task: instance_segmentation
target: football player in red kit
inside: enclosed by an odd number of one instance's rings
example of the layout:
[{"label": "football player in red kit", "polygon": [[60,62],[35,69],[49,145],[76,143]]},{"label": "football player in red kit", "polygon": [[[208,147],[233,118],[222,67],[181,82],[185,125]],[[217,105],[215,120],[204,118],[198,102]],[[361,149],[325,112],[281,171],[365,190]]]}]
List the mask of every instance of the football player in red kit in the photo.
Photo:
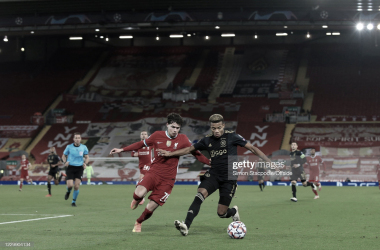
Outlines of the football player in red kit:
[{"label": "football player in red kit", "polygon": [[[133,199],[131,205],[131,209],[136,209],[140,202],[150,190],[152,192],[149,197],[150,200],[141,216],[137,220],[132,231],[135,232],[141,232],[141,223],[151,217],[154,211],[158,206],[162,206],[167,200],[170,195],[175,182],[179,160],[179,156],[167,158],[158,154],[158,149],[169,150],[171,151],[184,148],[191,146],[191,143],[186,135],[182,134],[178,134],[183,123],[182,117],[178,114],[174,113],[170,113],[167,117],[167,131],[156,131],[148,138],[142,141],[130,145],[121,149],[113,148],[109,154],[115,154],[120,152],[137,150],[143,147],[152,147],[155,149],[154,154],[154,159],[150,169],[138,183],[133,195]],[[199,161],[205,164],[210,164],[210,160],[204,156],[199,151],[195,150],[192,153]]]},{"label": "football player in red kit", "polygon": [[[152,152],[153,148],[151,147],[144,147],[136,151],[132,151],[132,157],[138,157],[139,159],[139,168],[140,172],[139,181],[143,178],[146,173],[150,168],[152,161]],[[143,131],[140,133],[140,137],[141,141],[143,141],[148,138],[148,134],[147,131]],[[143,205],[145,201],[144,197],[139,204],[139,205]]]},{"label": "football player in red kit", "polygon": [[[320,167],[321,165],[324,172],[325,168],[325,165],[323,161],[320,156],[316,156],[315,154],[315,150],[313,147],[310,152],[311,156],[306,157],[306,160],[305,167],[308,166],[309,168],[309,182],[313,182],[315,184],[319,191],[321,191],[320,174]],[[315,195],[314,199],[318,199],[319,197],[317,190],[312,187],[312,191],[313,191]]]},{"label": "football player in red kit", "polygon": [[20,180],[19,191],[22,191],[23,181],[25,179],[32,184],[32,179],[29,177],[28,170],[31,165],[27,159],[26,160],[26,155],[22,155],[21,165],[19,169],[17,170],[21,171]]}]

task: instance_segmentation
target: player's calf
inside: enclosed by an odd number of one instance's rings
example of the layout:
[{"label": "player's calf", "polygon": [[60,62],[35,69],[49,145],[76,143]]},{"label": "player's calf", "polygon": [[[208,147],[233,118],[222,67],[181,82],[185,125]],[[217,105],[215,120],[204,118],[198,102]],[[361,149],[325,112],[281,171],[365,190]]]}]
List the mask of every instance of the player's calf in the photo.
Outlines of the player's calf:
[{"label": "player's calf", "polygon": [[237,206],[235,206],[232,208],[230,208],[228,207],[231,201],[230,197],[222,196],[221,196],[219,200],[218,209],[217,213],[220,218],[229,218],[235,216],[237,213],[237,217],[239,217],[238,213]]},{"label": "player's calf", "polygon": [[293,196],[290,200],[294,202],[297,202],[296,193],[296,186],[297,182],[296,181],[292,181],[291,183],[292,193]]}]

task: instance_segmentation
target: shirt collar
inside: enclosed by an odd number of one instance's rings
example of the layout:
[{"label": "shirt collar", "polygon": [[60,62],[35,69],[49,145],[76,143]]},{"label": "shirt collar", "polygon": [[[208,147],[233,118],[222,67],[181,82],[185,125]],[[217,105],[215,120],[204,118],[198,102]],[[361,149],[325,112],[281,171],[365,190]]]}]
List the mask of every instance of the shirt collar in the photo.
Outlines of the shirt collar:
[{"label": "shirt collar", "polygon": [[168,131],[165,131],[166,136],[170,139],[175,139],[178,135],[178,134],[174,137],[173,138],[169,136]]}]

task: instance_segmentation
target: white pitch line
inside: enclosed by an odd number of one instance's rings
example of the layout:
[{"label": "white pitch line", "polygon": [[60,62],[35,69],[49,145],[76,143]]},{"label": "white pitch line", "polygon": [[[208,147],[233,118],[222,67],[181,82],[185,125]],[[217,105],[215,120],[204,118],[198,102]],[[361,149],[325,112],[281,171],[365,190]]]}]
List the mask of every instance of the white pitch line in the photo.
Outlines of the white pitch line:
[{"label": "white pitch line", "polygon": [[12,221],[8,222],[4,222],[0,223],[0,225],[5,224],[9,224],[23,222],[33,221],[42,220],[56,218],[67,217],[72,216],[74,215],[63,215],[59,216],[49,217],[39,218],[26,220]]},{"label": "white pitch line", "polygon": [[3,215],[17,215],[15,216],[19,215],[24,216],[24,215],[29,216],[56,216],[54,215],[59,216],[55,214],[0,214],[0,216]]}]

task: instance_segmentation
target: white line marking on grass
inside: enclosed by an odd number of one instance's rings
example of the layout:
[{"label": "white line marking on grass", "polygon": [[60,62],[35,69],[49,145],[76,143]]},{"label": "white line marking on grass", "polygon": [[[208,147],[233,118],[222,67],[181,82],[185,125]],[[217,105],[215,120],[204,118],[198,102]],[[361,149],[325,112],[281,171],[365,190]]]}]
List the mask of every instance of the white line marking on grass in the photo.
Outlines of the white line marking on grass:
[{"label": "white line marking on grass", "polygon": [[39,218],[34,219],[22,220],[16,221],[4,222],[0,223],[0,225],[5,224],[9,224],[23,222],[33,221],[42,220],[49,219],[58,218],[65,217],[74,216],[72,215],[62,215],[60,216],[49,217]]},{"label": "white line marking on grass", "polygon": [[0,216],[3,215],[13,215],[18,216],[16,215],[25,216],[59,216],[59,214],[0,214]]}]

